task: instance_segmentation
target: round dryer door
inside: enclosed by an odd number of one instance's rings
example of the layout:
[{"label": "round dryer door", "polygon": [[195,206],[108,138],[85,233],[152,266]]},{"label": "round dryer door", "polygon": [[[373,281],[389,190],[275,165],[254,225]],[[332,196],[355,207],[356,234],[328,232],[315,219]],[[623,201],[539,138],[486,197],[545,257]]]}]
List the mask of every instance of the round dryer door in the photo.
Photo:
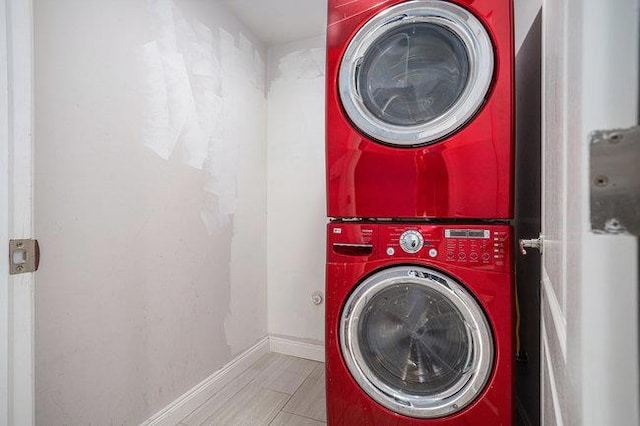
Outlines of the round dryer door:
[{"label": "round dryer door", "polygon": [[366,23],[356,34],[346,49],[340,68],[338,85],[343,108],[355,126],[372,138],[391,145],[412,146],[432,143],[454,132],[470,120],[483,103],[492,81],[494,59],[491,41],[483,25],[469,11],[446,1],[414,0],[387,9]]},{"label": "round dryer door", "polygon": [[360,283],[348,299],[342,313],[340,327],[340,341],[343,357],[350,372],[362,389],[378,403],[397,413],[419,418],[434,418],[448,416],[465,408],[483,391],[491,374],[494,361],[494,345],[488,322],[482,309],[464,287],[444,274],[431,269],[418,266],[399,266],[386,269],[374,274]]}]

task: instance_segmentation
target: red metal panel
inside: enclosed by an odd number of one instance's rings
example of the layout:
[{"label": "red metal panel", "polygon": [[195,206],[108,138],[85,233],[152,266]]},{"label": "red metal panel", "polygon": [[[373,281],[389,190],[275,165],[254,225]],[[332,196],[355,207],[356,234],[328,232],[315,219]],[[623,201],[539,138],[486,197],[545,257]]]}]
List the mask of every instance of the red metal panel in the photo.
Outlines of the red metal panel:
[{"label": "red metal panel", "polygon": [[[346,259],[329,248],[328,255],[326,293],[326,346],[327,410],[329,426],[363,426],[367,425],[384,426],[505,426],[512,425],[512,404],[513,382],[512,376],[513,330],[513,302],[512,285],[513,277],[511,265],[512,229],[505,225],[455,225],[369,224],[333,223],[328,226],[329,247],[340,236],[340,243],[362,243],[366,237],[362,230],[372,230],[377,237],[377,249],[368,257]],[[400,264],[414,264],[436,269],[450,276],[465,287],[477,300],[484,311],[492,330],[495,347],[495,356],[493,372],[487,385],[478,398],[462,411],[450,416],[434,419],[417,419],[397,414],[383,407],[371,399],[357,384],[346,367],[341,353],[338,329],[343,305],[350,294],[364,278],[377,271]],[[477,252],[481,244],[472,245],[470,239],[444,238],[445,229],[480,229],[489,230],[492,256],[488,262],[470,261],[470,253]],[[419,230],[424,237],[425,247],[415,254],[409,255],[398,249],[391,255],[387,254],[386,247],[397,247],[397,236],[409,228]],[[447,248],[453,246],[466,253],[467,261],[447,260]],[[434,247],[438,252],[433,258],[429,252]],[[336,228],[342,229],[339,233],[333,233]]]},{"label": "red metal panel", "polygon": [[381,10],[402,2],[397,0],[361,0],[357,1],[329,0],[327,40],[326,131],[327,189],[327,211],[329,217],[342,218],[354,217],[375,218],[443,218],[508,219],[513,218],[513,65],[514,61],[512,5],[510,0],[454,0],[450,1],[469,10],[482,22],[491,38],[495,49],[494,80],[485,102],[479,111],[465,126],[437,143],[421,147],[394,147],[376,142],[362,133],[350,122],[341,105],[337,84],[340,62],[349,42],[360,27]]}]

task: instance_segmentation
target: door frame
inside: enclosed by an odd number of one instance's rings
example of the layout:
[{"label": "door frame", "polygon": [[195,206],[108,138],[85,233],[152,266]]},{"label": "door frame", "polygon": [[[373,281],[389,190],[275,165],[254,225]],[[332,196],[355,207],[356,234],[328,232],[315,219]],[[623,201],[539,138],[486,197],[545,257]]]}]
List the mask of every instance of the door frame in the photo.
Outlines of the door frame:
[{"label": "door frame", "polygon": [[[579,313],[580,336],[571,336],[581,356],[580,362],[575,363],[571,380],[580,377],[581,386],[580,401],[583,425],[640,425],[640,372],[638,361],[638,237],[631,235],[604,235],[591,231],[589,198],[584,196],[582,210],[586,213],[582,223],[581,260],[581,286],[577,289],[576,307]],[[592,131],[632,127],[638,124],[639,99],[638,95],[640,59],[638,36],[640,32],[639,0],[612,1],[588,0],[582,3],[583,29],[579,38],[582,42],[582,78],[581,151],[583,164],[581,180],[582,190],[588,196],[591,185],[589,177],[589,142]]]},{"label": "door frame", "polygon": [[[542,232],[544,236],[540,303],[541,425],[579,424],[584,426],[615,425],[637,425],[640,421],[640,371],[638,367],[638,241],[635,236],[594,233],[591,229],[589,198],[591,184],[589,174],[590,135],[597,130],[621,129],[637,125],[638,114],[639,24],[638,8],[640,0],[605,2],[598,0],[543,0],[542,61],[542,118],[543,169]],[[559,193],[558,198],[545,201],[544,194]],[[551,229],[548,223],[558,224],[557,229]],[[558,162],[544,160],[558,158]]]},{"label": "door frame", "polygon": [[32,0],[0,0],[0,47],[0,140],[8,142],[0,144],[0,347],[0,424],[29,426],[34,424],[34,348],[33,273],[9,276],[8,251],[8,239],[33,238],[33,62],[33,17]]}]

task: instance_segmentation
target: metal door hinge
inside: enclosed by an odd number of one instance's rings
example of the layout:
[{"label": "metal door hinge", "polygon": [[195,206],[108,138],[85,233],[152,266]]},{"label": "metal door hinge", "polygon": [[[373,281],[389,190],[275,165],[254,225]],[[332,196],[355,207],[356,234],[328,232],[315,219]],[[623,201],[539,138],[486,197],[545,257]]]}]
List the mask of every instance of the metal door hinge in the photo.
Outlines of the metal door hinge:
[{"label": "metal door hinge", "polygon": [[38,269],[40,257],[40,253],[38,241],[34,239],[18,239],[9,241],[9,252],[10,274],[19,274],[33,272]]},{"label": "metal door hinge", "polygon": [[594,131],[590,135],[590,193],[591,227],[594,232],[615,234],[628,233],[640,236],[640,126],[627,129]]},{"label": "metal door hinge", "polygon": [[533,239],[520,239],[519,242],[520,253],[524,255],[528,254],[526,248],[530,248],[538,250],[541,255],[543,252],[543,247],[544,239],[542,235],[540,235],[539,238]]}]

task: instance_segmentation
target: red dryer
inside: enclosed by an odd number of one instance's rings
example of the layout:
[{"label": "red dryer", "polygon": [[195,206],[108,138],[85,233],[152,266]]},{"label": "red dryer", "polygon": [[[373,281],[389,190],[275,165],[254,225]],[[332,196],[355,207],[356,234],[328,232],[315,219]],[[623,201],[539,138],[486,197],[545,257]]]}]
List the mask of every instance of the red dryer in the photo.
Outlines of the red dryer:
[{"label": "red dryer", "polygon": [[326,317],[327,419],[329,426],[509,426],[512,422],[512,284],[511,253],[512,229],[507,225],[446,225],[397,223],[333,222],[328,225]]},{"label": "red dryer", "polygon": [[513,27],[512,0],[328,0],[326,141],[328,216],[334,218],[442,218],[511,219],[513,214]]}]

